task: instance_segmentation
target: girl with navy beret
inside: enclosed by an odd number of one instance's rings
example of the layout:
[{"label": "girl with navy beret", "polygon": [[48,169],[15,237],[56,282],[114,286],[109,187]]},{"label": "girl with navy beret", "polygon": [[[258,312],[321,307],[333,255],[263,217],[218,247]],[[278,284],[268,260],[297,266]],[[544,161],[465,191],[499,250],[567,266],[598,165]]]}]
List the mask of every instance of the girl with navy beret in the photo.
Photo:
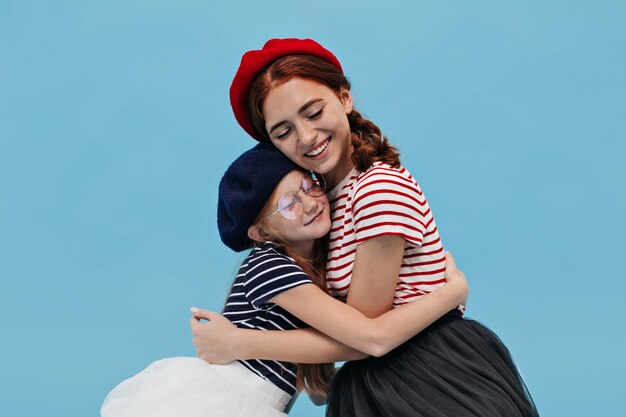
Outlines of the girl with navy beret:
[{"label": "girl with navy beret", "polygon": [[242,154],[226,171],[219,185],[218,223],[221,240],[234,251],[250,250],[233,282],[223,312],[224,317],[193,309],[197,316],[190,320],[195,334],[203,325],[201,317],[241,330],[241,336],[279,330],[304,331],[310,324],[326,334],[315,332],[317,342],[326,346],[327,352],[317,352],[311,365],[298,365],[289,359],[267,360],[252,358],[223,365],[211,364],[199,358],[177,357],[156,361],[136,375],[122,382],[109,393],[101,409],[102,417],[192,417],[221,416],[272,417],[284,416],[296,393],[303,389],[314,394],[325,394],[333,371],[332,364],[314,364],[342,358],[356,359],[371,355],[383,355],[410,338],[467,297],[467,286],[464,276],[454,267],[452,257],[446,273],[447,283],[442,288],[407,308],[394,310],[377,318],[368,318],[356,309],[329,296],[326,292],[325,266],[326,258],[324,238],[331,228],[330,209],[323,176],[300,168],[267,141]]},{"label": "girl with navy beret", "polygon": [[[262,143],[272,143],[291,160],[303,168],[323,174],[327,182],[332,222],[326,245],[325,272],[328,292],[369,317],[377,317],[386,312],[406,309],[426,300],[445,284],[446,257],[432,212],[417,181],[400,162],[399,154],[375,124],[361,115],[355,108],[348,81],[337,58],[318,43],[309,39],[271,39],[260,49],[244,53],[230,90],[231,105],[237,121],[248,134]],[[347,362],[336,375],[328,394],[327,417],[419,416],[538,416],[537,410],[507,348],[496,335],[483,325],[463,316],[464,305],[443,310],[437,321],[388,354]],[[247,333],[229,326],[221,317],[213,315],[211,322],[195,328],[198,355],[209,362],[226,363],[232,360],[257,358],[301,362],[327,361],[347,358],[315,334],[300,331]],[[333,338],[338,337],[312,325]],[[359,332],[359,326],[355,321],[353,330]],[[332,320],[342,320],[338,312]],[[423,319],[417,314],[412,320]]]}]

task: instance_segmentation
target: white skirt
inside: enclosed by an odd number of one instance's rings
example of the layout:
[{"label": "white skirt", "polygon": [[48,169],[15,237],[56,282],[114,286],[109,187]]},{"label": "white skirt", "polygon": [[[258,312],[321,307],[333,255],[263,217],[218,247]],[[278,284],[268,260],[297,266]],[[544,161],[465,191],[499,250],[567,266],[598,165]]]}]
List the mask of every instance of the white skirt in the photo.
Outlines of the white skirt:
[{"label": "white skirt", "polygon": [[101,417],[284,417],[288,416],[283,412],[291,396],[270,382],[261,378],[254,374],[237,361],[223,366],[210,364],[198,358],[188,357],[175,357],[155,361],[144,370],[116,386],[105,399],[101,409]]}]

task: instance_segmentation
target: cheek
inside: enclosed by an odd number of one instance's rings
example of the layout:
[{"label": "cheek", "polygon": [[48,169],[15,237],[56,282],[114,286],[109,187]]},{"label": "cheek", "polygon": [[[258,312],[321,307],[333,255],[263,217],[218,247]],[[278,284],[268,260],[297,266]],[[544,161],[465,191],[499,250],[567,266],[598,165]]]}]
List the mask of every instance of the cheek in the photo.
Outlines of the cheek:
[{"label": "cheek", "polygon": [[333,121],[338,125],[344,126],[349,124],[348,121],[347,113],[345,111],[344,107],[339,103],[338,103],[333,112]]},{"label": "cheek", "polygon": [[332,226],[332,222],[331,221],[330,216],[327,216],[325,220],[324,221],[324,234],[328,233],[330,230]]},{"label": "cheek", "polygon": [[324,214],[325,218],[328,218],[330,222],[331,214],[330,205],[328,199],[325,197],[323,197],[322,204],[324,208]]},{"label": "cheek", "polygon": [[273,224],[274,228],[273,230],[279,239],[289,239],[291,235],[293,229],[294,223],[297,221],[298,217],[297,215],[295,220],[288,220],[284,218],[278,213],[273,216],[276,216],[276,220]]},{"label": "cheek", "polygon": [[294,141],[288,140],[271,140],[275,147],[283,154],[293,161],[297,158],[296,147]]}]

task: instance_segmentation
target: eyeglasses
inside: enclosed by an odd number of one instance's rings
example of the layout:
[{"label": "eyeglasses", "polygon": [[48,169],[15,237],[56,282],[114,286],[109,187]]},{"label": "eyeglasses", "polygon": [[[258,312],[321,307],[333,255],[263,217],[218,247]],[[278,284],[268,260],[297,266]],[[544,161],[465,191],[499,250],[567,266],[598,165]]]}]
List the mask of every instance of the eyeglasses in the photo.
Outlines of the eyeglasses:
[{"label": "eyeglasses", "polygon": [[308,171],[302,178],[301,186],[295,191],[282,195],[278,201],[278,208],[264,217],[270,216],[279,212],[283,218],[290,220],[295,220],[298,216],[302,214],[302,201],[299,192],[302,191],[309,196],[318,197],[323,195],[326,187],[325,181],[323,176],[312,171]]}]

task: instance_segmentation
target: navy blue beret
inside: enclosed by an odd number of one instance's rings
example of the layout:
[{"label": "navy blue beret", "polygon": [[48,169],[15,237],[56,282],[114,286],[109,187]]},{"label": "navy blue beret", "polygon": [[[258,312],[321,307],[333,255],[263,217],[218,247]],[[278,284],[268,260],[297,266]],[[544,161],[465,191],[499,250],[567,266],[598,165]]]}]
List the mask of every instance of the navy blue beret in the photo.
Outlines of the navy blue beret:
[{"label": "navy blue beret", "polygon": [[277,150],[271,142],[261,142],[251,149],[245,152],[234,161],[226,171],[220,182],[219,189],[217,219],[220,236],[224,244],[235,251],[241,251],[252,246],[252,242],[247,235],[247,231],[259,214],[278,184],[286,174],[299,167]]}]

